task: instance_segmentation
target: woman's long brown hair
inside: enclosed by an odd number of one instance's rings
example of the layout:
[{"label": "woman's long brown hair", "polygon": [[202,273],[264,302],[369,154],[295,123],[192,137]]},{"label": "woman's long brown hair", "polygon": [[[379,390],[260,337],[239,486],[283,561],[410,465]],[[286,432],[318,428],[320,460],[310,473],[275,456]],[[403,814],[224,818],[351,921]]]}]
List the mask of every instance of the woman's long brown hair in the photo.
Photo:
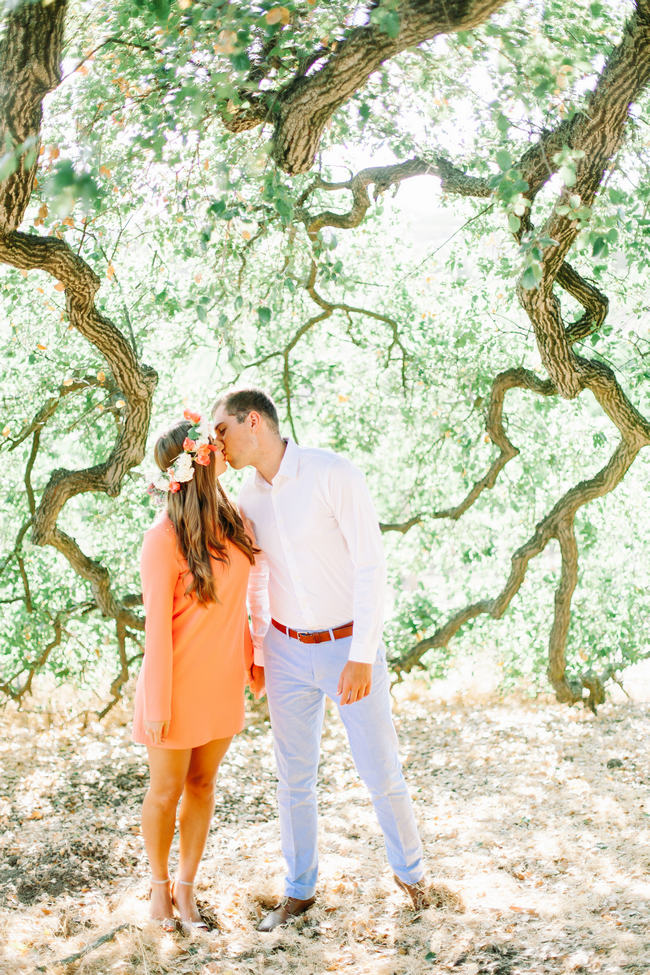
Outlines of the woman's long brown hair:
[{"label": "woman's long brown hair", "polygon": [[[215,454],[211,451],[209,464],[204,466],[194,463],[194,476],[190,481],[181,483],[179,492],[168,494],[167,511],[175,529],[179,545],[193,578],[187,590],[187,594],[194,593],[200,604],[218,601],[211,557],[215,557],[227,564],[229,560],[225,540],[230,539],[254,565],[256,549],[246,531],[239,513],[227,497],[215,474]],[[193,425],[189,421],[184,420],[177,423],[159,438],[154,447],[154,458],[160,469],[166,472],[183,450],[183,443]]]}]

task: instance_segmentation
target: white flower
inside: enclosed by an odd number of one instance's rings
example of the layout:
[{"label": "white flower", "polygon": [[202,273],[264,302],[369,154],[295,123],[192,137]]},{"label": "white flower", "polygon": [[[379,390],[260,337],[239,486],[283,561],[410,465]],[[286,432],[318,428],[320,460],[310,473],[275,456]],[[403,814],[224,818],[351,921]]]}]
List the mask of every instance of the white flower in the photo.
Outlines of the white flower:
[{"label": "white flower", "polygon": [[190,481],[194,475],[194,469],[192,461],[192,457],[188,452],[183,452],[174,460],[173,476],[175,480],[181,483]]},{"label": "white flower", "polygon": [[164,472],[159,472],[153,479],[153,484],[156,489],[166,492],[169,490],[169,479],[168,475]]},{"label": "white flower", "polygon": [[214,435],[214,429],[212,424],[207,418],[202,416],[198,427],[199,437],[196,444],[207,443],[210,437]]}]

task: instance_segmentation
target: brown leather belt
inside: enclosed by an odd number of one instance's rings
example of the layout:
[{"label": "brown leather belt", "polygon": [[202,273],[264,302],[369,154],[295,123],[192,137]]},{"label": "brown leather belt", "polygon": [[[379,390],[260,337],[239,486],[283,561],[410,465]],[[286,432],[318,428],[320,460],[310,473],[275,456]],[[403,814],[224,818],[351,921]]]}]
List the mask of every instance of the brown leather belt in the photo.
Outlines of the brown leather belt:
[{"label": "brown leather belt", "polygon": [[334,628],[330,630],[324,630],[312,632],[302,631],[297,631],[289,628],[273,619],[270,620],[274,627],[291,638],[296,639],[300,642],[309,644],[327,642],[333,639],[335,640],[351,636],[353,632],[353,623],[351,622]]}]

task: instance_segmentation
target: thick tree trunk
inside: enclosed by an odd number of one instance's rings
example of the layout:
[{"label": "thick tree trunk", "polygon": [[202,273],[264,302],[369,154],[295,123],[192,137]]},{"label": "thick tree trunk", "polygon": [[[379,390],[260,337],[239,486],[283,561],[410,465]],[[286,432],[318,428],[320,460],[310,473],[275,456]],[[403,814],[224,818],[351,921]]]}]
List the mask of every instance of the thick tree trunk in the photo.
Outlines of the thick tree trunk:
[{"label": "thick tree trunk", "polygon": [[0,44],[0,155],[9,152],[14,153],[16,169],[3,183],[0,195],[0,232],[5,234],[17,228],[21,222],[32,191],[38,160],[43,97],[58,85],[60,78],[59,67],[67,0],[54,0],[50,4],[36,3],[24,3],[7,18]]}]

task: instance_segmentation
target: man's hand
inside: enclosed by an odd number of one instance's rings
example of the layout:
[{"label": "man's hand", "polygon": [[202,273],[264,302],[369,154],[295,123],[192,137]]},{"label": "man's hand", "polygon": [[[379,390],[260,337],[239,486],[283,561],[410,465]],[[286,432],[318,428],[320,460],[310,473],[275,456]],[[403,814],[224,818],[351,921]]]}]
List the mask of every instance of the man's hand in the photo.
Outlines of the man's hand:
[{"label": "man's hand", "polygon": [[372,681],[372,664],[359,662],[348,661],[342,671],[338,682],[337,693],[340,697],[340,705],[352,704],[362,699],[370,693]]},{"label": "man's hand", "polygon": [[265,675],[264,668],[253,663],[249,671],[249,679],[248,681],[250,689],[255,699],[258,700],[265,694]]},{"label": "man's hand", "polygon": [[160,746],[167,736],[169,728],[169,721],[146,721],[145,719],[144,726],[145,733],[150,740],[153,746]]}]

